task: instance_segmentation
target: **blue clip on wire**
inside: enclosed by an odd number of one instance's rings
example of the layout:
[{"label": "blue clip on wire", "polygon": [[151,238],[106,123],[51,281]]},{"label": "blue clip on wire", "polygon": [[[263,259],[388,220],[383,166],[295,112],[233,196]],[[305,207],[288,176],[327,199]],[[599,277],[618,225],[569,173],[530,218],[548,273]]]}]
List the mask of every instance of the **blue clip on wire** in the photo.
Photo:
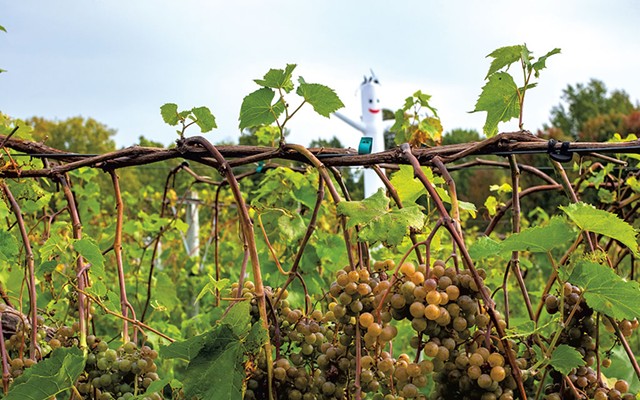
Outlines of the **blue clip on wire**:
[{"label": "blue clip on wire", "polygon": [[373,138],[369,137],[362,137],[360,140],[358,148],[358,154],[361,155],[366,154],[370,154],[372,150],[372,146]]}]

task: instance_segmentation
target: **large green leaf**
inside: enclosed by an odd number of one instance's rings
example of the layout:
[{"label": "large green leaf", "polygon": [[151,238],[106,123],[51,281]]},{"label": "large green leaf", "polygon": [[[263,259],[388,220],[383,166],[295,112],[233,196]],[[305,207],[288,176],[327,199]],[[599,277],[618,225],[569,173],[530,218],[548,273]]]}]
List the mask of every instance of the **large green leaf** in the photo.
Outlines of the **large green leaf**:
[{"label": "large green leaf", "polygon": [[640,318],[640,284],[635,281],[626,281],[619,276],[609,267],[587,261],[581,261],[575,267],[568,279],[569,282],[580,287],[583,291],[584,298],[590,307],[597,311],[617,319],[627,319]]},{"label": "large green leaf", "polygon": [[205,335],[202,346],[187,368],[183,381],[185,398],[192,399],[217,399],[226,400],[242,398],[242,386],[245,373],[242,365],[243,355],[243,346],[229,325],[223,324]]},{"label": "large green leaf", "polygon": [[484,236],[473,241],[468,250],[470,255],[474,259],[479,259],[491,257],[500,256],[503,251],[503,247],[501,242],[498,242],[486,236]]},{"label": "large green leaf", "polygon": [[496,72],[490,76],[479,97],[473,112],[486,111],[487,115],[483,131],[487,137],[495,136],[498,132],[498,123],[508,121],[519,116],[520,106],[518,99],[518,89],[511,75],[505,72]]},{"label": "large green leaf", "polygon": [[160,353],[164,358],[179,358],[190,361],[183,378],[183,389],[186,399],[242,399],[243,380],[245,376],[244,364],[245,356],[249,354],[256,354],[268,339],[266,332],[259,321],[250,325],[249,302],[241,302],[232,307],[224,318],[209,331],[201,335],[179,342],[175,342],[168,346],[162,347]]},{"label": "large green leaf", "polygon": [[201,107],[196,107],[191,110],[196,119],[195,122],[200,128],[202,133],[208,132],[217,127],[216,123],[215,118],[208,107],[203,106]]},{"label": "large green leaf", "polygon": [[73,242],[73,248],[83,257],[91,264],[91,271],[99,277],[102,278],[104,274],[104,265],[105,259],[97,243],[93,239],[89,238],[83,238]]},{"label": "large green leaf", "polygon": [[162,117],[164,122],[172,126],[178,125],[179,119],[178,112],[178,108],[177,104],[171,103],[166,103],[160,107]]},{"label": "large green leaf", "polygon": [[239,121],[240,121],[239,128],[242,129],[262,125],[268,125],[276,121],[277,117],[284,111],[284,104],[279,100],[273,105],[275,93],[272,89],[266,88],[261,88],[250,94],[245,97],[241,106]]},{"label": "large green leaf", "polygon": [[547,225],[527,228],[518,233],[513,234],[502,242],[502,251],[508,251],[547,252],[556,247],[565,245],[573,241],[576,235],[564,219],[557,217],[551,219]]},{"label": "large green leaf", "polygon": [[515,62],[519,61],[521,58],[524,46],[522,45],[516,45],[512,46],[506,46],[495,50],[487,56],[493,58],[490,68],[485,78],[486,79],[490,77],[494,73],[500,70],[505,67],[509,66]]},{"label": "large green leaf", "polygon": [[176,341],[166,346],[162,346],[160,349],[160,354],[163,359],[171,359],[175,358],[189,361],[195,357],[200,352],[206,341],[207,333],[199,335],[180,341]]},{"label": "large green leaf", "polygon": [[581,354],[574,348],[565,344],[560,344],[553,352],[551,356],[550,365],[556,370],[564,375],[568,375],[572,369],[585,365],[585,361],[583,359]]},{"label": "large green leaf", "polygon": [[332,88],[319,84],[311,83],[306,83],[301,76],[299,79],[299,85],[296,93],[304,98],[306,102],[312,105],[315,111],[322,116],[329,117],[331,113],[332,113],[345,106]]},{"label": "large green leaf", "polygon": [[[196,357],[210,338],[211,331],[192,337],[182,341],[176,341],[166,346],[161,346],[160,353],[163,358],[177,358],[189,361]],[[218,327],[224,325],[231,329],[232,333],[239,337],[246,334],[249,330],[250,314],[250,306],[248,302],[241,302],[235,304],[228,312],[224,318],[219,322]]]},{"label": "large green leaf", "polygon": [[[390,181],[394,188],[396,189],[398,196],[404,205],[414,204],[419,197],[427,193],[423,184],[414,175],[414,170],[412,166],[408,165],[400,165],[398,171],[392,174]],[[423,168],[425,171],[427,168]]]},{"label": "large green leaf", "polygon": [[259,79],[253,80],[258,84],[265,87],[277,89],[283,89],[287,93],[293,90],[294,86],[291,78],[293,70],[296,68],[296,64],[287,64],[286,69],[271,69],[267,72],[262,80]]},{"label": "large green leaf", "polygon": [[83,352],[78,348],[72,347],[70,348],[60,348],[56,349],[52,352],[50,357],[39,362],[30,368],[25,369],[23,374],[16,379],[11,386],[11,389],[3,400],[47,400],[56,395],[65,392],[71,388],[84,369],[85,359]]},{"label": "large green leaf", "polygon": [[637,233],[632,226],[614,214],[606,211],[597,209],[593,205],[582,203],[575,203],[570,205],[560,207],[568,216],[580,229],[607,236],[619,241],[630,249],[636,256],[640,256],[636,237]]},{"label": "large green leaf", "polygon": [[17,239],[10,233],[4,230],[0,232],[0,260],[15,262],[19,252],[19,247]]},{"label": "large green leaf", "polygon": [[221,322],[230,326],[234,334],[240,337],[247,334],[250,328],[251,317],[250,313],[251,307],[250,303],[245,301],[234,304],[221,321]]},{"label": "large green leaf", "polygon": [[361,201],[345,201],[338,204],[337,209],[338,213],[348,217],[347,226],[352,227],[357,225],[361,228],[357,238],[370,244],[379,242],[389,246],[395,246],[401,243],[409,228],[419,229],[423,227],[426,217],[422,212],[420,206],[415,205],[399,209],[388,210],[389,200],[384,194],[382,190],[378,190],[375,194]]}]

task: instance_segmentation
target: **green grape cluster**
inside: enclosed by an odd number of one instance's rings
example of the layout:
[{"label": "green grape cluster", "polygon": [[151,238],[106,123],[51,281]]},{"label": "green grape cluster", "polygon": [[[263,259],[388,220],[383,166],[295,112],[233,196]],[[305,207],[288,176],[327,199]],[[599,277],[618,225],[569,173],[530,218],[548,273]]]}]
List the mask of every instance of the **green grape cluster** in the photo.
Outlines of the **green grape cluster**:
[{"label": "green grape cluster", "polygon": [[[480,293],[476,282],[469,272],[446,266],[442,260],[435,261],[429,270],[425,265],[416,266],[407,262],[401,265],[395,278],[391,278],[390,271],[396,268],[392,260],[374,262],[372,270],[346,268],[337,271],[335,280],[329,287],[324,311],[317,309],[305,313],[289,304],[287,292],[266,288],[271,342],[276,348],[272,386],[277,399],[284,400],[309,399],[348,399],[355,393],[355,378],[358,367],[360,390],[377,400],[414,399],[426,400],[427,396],[422,393],[432,375],[437,380],[433,398],[440,399],[457,398],[510,400],[516,388],[510,365],[506,365],[504,353],[499,344],[493,344],[490,350],[478,344],[492,329],[489,318],[480,305]],[[268,389],[266,361],[263,353],[251,362],[246,383],[245,399],[266,399]],[[410,341],[417,353],[415,358],[403,353],[393,358],[390,344],[399,333],[393,320],[409,320],[416,334]],[[253,320],[257,321],[259,316],[251,282],[244,282],[240,296],[251,300]],[[238,284],[231,287],[232,296],[238,296]],[[521,359],[522,369],[529,364]],[[480,271],[480,278],[484,279],[484,271]]]},{"label": "green grape cluster", "polygon": [[[156,351],[147,346],[138,347],[134,342],[128,342],[116,349],[109,348],[108,343],[90,334],[87,338],[87,343],[91,351],[88,355],[84,372],[75,384],[79,393],[87,399],[110,400],[124,400],[132,398],[145,392],[151,383],[159,379],[155,362],[158,355]],[[144,400],[158,400],[163,399],[159,393],[154,393],[144,398]]]},{"label": "green grape cluster", "polygon": [[[430,398],[439,400],[453,399],[511,400],[517,397],[517,383],[513,376],[512,368],[506,361],[504,350],[501,346],[493,345],[488,346],[485,340],[479,336],[480,342],[474,340],[472,343],[453,350],[450,354],[448,359],[436,366],[437,373],[433,376],[436,383],[434,392]],[[516,365],[521,371],[528,366],[528,360],[524,358],[517,358]]]},{"label": "green grape cluster", "polygon": [[[545,387],[546,400],[577,399],[576,393],[585,393],[590,399],[605,400],[628,400],[635,399],[635,395],[628,393],[629,385],[623,380],[617,381],[613,388],[608,388],[598,376],[594,369],[597,358],[596,351],[597,351],[595,338],[598,328],[593,310],[586,302],[579,287],[567,282],[562,286],[561,295],[548,294],[545,300],[545,309],[551,314],[558,313],[562,307],[562,316],[565,321],[571,317],[561,334],[558,343],[572,346],[582,355],[585,365],[573,369],[568,376],[571,386],[566,382],[562,374],[554,370],[550,374],[553,382]],[[618,323],[624,336],[630,335],[636,325],[632,321],[625,320]],[[607,365],[607,359],[604,359],[603,365]]]},{"label": "green grape cluster", "polygon": [[9,371],[11,378],[15,378],[23,374],[24,369],[33,366],[37,361],[50,353],[52,349],[48,342],[48,334],[44,324],[44,320],[42,316],[38,316],[38,327],[36,335],[38,346],[38,351],[36,355],[37,360],[29,358],[29,349],[31,341],[32,328],[30,323],[24,319],[17,324],[15,331],[11,333],[5,341],[5,347],[9,360]]}]

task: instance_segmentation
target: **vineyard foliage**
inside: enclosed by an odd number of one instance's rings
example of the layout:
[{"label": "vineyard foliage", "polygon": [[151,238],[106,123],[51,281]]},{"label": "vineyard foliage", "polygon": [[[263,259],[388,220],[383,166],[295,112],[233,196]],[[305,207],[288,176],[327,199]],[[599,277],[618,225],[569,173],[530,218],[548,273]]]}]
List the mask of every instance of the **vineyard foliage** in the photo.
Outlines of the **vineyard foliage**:
[{"label": "vineyard foliage", "polygon": [[[0,235],[0,348],[4,399],[365,399],[632,399],[640,391],[639,340],[640,288],[637,281],[640,186],[638,182],[638,139],[613,134],[605,147],[621,149],[612,156],[595,153],[602,143],[583,144],[588,151],[562,165],[557,154],[567,156],[562,146],[524,131],[524,98],[558,48],[536,59],[524,44],[496,49],[474,112],[487,112],[484,141],[440,146],[442,129],[432,97],[417,90],[395,114],[396,148],[374,155],[358,155],[346,149],[311,149],[285,142],[287,122],[304,106],[326,118],[344,105],[331,88],[294,77],[296,64],[268,71],[240,106],[239,125],[272,146],[216,146],[202,136],[188,136],[196,129],[206,133],[216,128],[215,116],[205,105],[184,109],[170,102],[160,107],[160,118],[178,130],[176,145],[168,149],[137,146],[101,155],[72,155],[33,140],[28,123],[0,115],[1,168]],[[374,168],[387,187],[364,199],[352,199],[340,171],[353,165]],[[463,182],[476,167],[500,168],[496,182]],[[485,184],[492,192],[481,204],[469,202],[459,188]],[[498,123],[518,119],[521,132],[498,134]],[[518,154],[524,147],[542,149],[542,157]]]}]

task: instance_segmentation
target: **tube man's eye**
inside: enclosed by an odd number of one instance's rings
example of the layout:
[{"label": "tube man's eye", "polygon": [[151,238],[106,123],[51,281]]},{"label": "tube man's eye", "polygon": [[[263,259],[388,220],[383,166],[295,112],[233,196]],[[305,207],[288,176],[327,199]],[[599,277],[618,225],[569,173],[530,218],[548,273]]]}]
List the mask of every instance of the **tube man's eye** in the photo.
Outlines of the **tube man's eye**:
[{"label": "tube man's eye", "polygon": [[373,100],[371,99],[369,99],[369,103],[373,103]]}]

